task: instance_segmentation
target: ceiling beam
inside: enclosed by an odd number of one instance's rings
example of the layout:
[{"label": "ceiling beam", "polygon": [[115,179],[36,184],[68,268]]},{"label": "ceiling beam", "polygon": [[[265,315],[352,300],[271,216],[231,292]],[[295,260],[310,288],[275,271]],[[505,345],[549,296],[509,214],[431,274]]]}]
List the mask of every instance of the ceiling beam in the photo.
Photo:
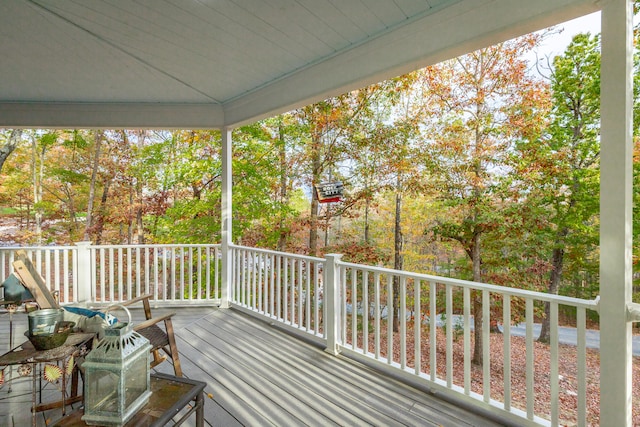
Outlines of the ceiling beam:
[{"label": "ceiling beam", "polygon": [[89,103],[51,102],[33,102],[27,103],[5,102],[0,104],[0,127],[13,128],[116,128],[199,129],[221,128],[224,123],[224,114],[221,106],[217,104],[142,103]]}]

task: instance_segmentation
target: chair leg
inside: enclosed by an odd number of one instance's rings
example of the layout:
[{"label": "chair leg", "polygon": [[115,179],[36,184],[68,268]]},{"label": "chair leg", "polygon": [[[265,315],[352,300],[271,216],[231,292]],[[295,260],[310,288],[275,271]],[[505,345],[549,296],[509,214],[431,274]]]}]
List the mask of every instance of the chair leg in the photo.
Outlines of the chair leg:
[{"label": "chair leg", "polygon": [[165,324],[166,330],[168,337],[171,356],[173,363],[175,375],[181,378],[183,375],[179,358],[179,354],[176,343],[171,319],[170,318],[165,320]]},{"label": "chair leg", "polygon": [[158,349],[152,351],[153,356],[153,360],[151,364],[151,367],[154,367],[166,360],[166,357],[161,355]]}]

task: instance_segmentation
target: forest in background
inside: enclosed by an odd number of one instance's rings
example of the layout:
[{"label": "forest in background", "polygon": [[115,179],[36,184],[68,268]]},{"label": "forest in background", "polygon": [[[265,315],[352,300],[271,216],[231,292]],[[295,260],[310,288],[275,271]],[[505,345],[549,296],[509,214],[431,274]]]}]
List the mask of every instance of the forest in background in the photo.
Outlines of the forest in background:
[{"label": "forest in background", "polygon": [[[528,35],[244,127],[233,130],[233,241],[239,244],[313,255],[339,251],[345,260],[592,299],[598,294],[599,138],[599,35],[577,34],[563,54],[532,65],[524,58],[538,47],[548,32]],[[205,243],[220,242],[221,140],[219,130],[32,130],[0,129],[0,218],[10,218],[20,229],[9,237],[14,244],[49,245],[89,240],[97,244]],[[346,192],[340,203],[321,204],[312,188],[320,182],[342,181]],[[634,181],[640,185],[637,133],[638,120],[634,120]],[[634,203],[634,266],[638,258],[639,213]],[[635,93],[634,116],[638,116],[638,97]]]}]

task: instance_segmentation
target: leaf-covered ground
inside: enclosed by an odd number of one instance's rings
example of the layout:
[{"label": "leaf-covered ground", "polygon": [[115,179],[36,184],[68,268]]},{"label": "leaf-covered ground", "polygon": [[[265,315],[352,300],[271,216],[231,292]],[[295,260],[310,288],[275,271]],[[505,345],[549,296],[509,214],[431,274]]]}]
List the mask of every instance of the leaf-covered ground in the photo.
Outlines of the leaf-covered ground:
[{"label": "leaf-covered ground", "polygon": [[[577,354],[575,346],[559,345],[559,412],[560,424],[564,426],[577,426],[578,385],[577,380]],[[546,418],[550,417],[551,408],[550,399],[550,357],[549,346],[534,341],[534,383],[535,397],[534,410],[536,415]],[[511,382],[512,406],[526,411],[526,396],[527,392],[526,373],[527,354],[525,339],[521,337],[511,337]],[[599,426],[600,355],[598,350],[587,349],[586,354],[587,422],[589,426]],[[504,401],[504,367],[503,335],[495,332],[491,337],[491,355],[490,359],[491,375],[491,397],[500,402]],[[454,342],[453,347],[452,369],[453,383],[464,386],[464,348],[463,339],[460,335]],[[634,357],[633,366],[633,418],[635,426],[640,426],[640,360]],[[437,332],[437,347],[436,364],[437,374],[440,379],[446,379],[446,336],[440,328]],[[421,347],[421,371],[429,373],[429,341],[428,329],[422,332]],[[482,394],[483,390],[483,374],[481,368],[472,364],[472,374],[471,387],[474,392]],[[414,334],[412,329],[408,327],[406,344],[407,366],[413,368],[415,351],[413,340]],[[400,362],[400,342],[398,334],[394,334],[394,362]],[[386,358],[387,342],[381,337],[381,355]],[[369,339],[369,350],[373,352],[374,338],[372,334]],[[471,338],[471,348],[473,348],[473,338]]]}]

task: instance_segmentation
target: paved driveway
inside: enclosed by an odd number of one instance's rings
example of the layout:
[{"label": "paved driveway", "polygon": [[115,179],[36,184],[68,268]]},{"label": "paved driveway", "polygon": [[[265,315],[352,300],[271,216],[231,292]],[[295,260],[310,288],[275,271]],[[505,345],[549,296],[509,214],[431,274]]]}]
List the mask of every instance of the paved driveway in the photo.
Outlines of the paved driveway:
[{"label": "paved driveway", "polygon": [[[577,345],[577,332],[576,328],[568,327],[559,327],[559,342],[563,344],[573,345]],[[600,348],[600,334],[598,330],[586,330],[586,346],[589,348]],[[634,356],[640,356],[640,335],[634,335],[632,339],[632,352]],[[513,336],[525,336],[525,324],[522,323],[511,327],[511,332]],[[534,324],[534,336],[536,337],[540,335],[541,324]],[[502,330],[501,325],[500,328]]]},{"label": "paved driveway", "polygon": [[[572,345],[577,345],[577,329],[570,327],[561,327],[559,329],[559,342],[563,344]],[[586,332],[586,344],[587,348],[595,348],[599,349],[600,345],[600,335],[599,330],[590,330],[589,328]],[[511,325],[511,336],[526,336],[526,328],[524,322],[516,325]],[[632,339],[632,352],[634,356],[640,356],[640,335],[634,335]],[[541,325],[538,323],[534,325],[534,337],[536,338],[540,335]],[[452,321],[454,324],[458,323],[463,324],[462,315],[454,315]],[[444,315],[437,315],[437,326],[442,327],[444,324]],[[386,319],[386,310],[382,310],[381,316]],[[351,314],[351,306],[347,305],[347,312]],[[471,320],[471,326],[473,329],[473,317]],[[503,331],[502,325],[499,325],[499,329]]]},{"label": "paved driveway", "polygon": [[[559,342],[563,344],[572,345],[577,345],[577,328],[565,327],[561,326],[559,329]],[[600,335],[599,330],[592,330],[588,329],[586,332],[586,344],[587,348],[595,348],[599,349],[600,345]],[[524,322],[516,325],[511,325],[511,336],[526,336],[526,327]],[[634,335],[632,339],[632,352],[634,356],[640,356],[640,335]],[[535,339],[539,336],[541,328],[541,324],[537,323],[533,325],[534,333]],[[455,314],[452,320],[455,324],[456,321],[462,322],[462,316]],[[438,326],[442,326],[443,322],[441,316],[438,319]],[[499,324],[499,329],[503,332],[503,327]]]}]

